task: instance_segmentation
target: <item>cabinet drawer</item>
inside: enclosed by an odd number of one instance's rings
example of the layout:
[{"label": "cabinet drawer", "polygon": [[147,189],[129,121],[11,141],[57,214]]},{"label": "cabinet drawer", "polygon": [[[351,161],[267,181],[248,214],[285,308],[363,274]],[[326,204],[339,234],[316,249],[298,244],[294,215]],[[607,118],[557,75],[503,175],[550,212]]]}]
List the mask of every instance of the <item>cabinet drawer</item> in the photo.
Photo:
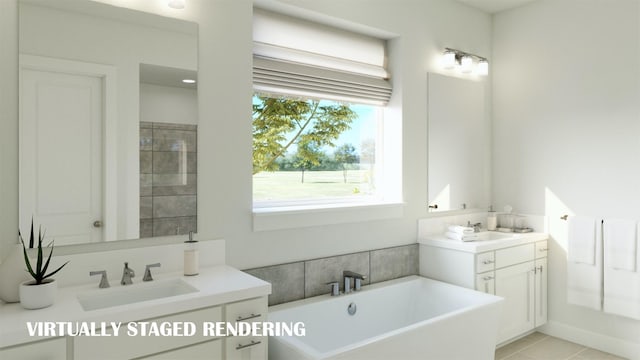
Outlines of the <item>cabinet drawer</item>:
[{"label": "cabinet drawer", "polygon": [[546,240],[544,241],[540,241],[535,243],[535,258],[537,259],[545,257],[547,257],[548,249],[548,244]]},{"label": "cabinet drawer", "polygon": [[[173,323],[192,322],[197,326],[194,336],[140,336],[140,332],[135,336],[129,336],[127,332],[127,324],[122,324],[118,337],[75,337],[74,342],[74,359],[120,359],[141,357],[206,341],[211,340],[210,336],[203,336],[202,326],[203,322],[222,322],[222,307],[211,307],[167,316],[136,321],[155,323],[159,326],[164,322]],[[139,332],[142,327],[138,326]]]},{"label": "cabinet drawer", "polygon": [[201,360],[222,360],[223,358],[222,350],[223,340],[221,339],[214,340],[189,346],[186,347],[157,354],[146,357],[139,358],[137,359],[154,360],[174,360],[178,359]]},{"label": "cabinet drawer", "polygon": [[226,357],[227,360],[267,360],[267,345],[268,337],[230,337],[225,339]]},{"label": "cabinet drawer", "polygon": [[495,261],[495,256],[493,251],[489,252],[483,253],[476,255],[476,273],[481,273],[493,270]]},{"label": "cabinet drawer", "polygon": [[534,260],[534,244],[527,244],[509,248],[497,250],[495,256],[495,261],[496,269],[501,268],[512,265]]},{"label": "cabinet drawer", "polygon": [[495,273],[496,272],[492,271],[481,274],[476,275],[476,290],[490,294],[495,294]]},{"label": "cabinet drawer", "polygon": [[23,360],[63,360],[67,359],[66,348],[66,338],[57,338],[52,340],[38,341],[21,345],[0,349],[0,359]]},{"label": "cabinet drawer", "polygon": [[261,297],[253,299],[234,303],[226,305],[225,310],[225,318],[227,322],[234,323],[238,321],[254,322],[265,321],[267,312],[267,297]]}]

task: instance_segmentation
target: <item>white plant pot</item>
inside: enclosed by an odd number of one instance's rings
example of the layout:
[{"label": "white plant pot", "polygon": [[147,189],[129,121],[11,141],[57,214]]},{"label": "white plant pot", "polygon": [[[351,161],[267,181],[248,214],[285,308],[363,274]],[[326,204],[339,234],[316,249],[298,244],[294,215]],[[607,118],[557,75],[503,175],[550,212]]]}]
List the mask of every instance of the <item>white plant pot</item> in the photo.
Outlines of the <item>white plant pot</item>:
[{"label": "white plant pot", "polygon": [[57,291],[57,282],[53,279],[48,279],[42,284],[36,286],[34,280],[25,281],[20,284],[19,293],[21,305],[26,309],[38,309],[50,306],[54,303]]}]

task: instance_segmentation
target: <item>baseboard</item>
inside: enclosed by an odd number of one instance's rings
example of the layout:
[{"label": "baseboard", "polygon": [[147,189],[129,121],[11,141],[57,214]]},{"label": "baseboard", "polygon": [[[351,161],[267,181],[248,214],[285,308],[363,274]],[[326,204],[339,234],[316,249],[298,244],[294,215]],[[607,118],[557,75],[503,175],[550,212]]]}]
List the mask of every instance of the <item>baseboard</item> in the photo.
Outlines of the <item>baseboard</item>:
[{"label": "baseboard", "polygon": [[640,343],[628,341],[589,331],[562,323],[550,321],[547,324],[537,330],[545,334],[559,338],[602,351],[632,360],[640,360]]}]

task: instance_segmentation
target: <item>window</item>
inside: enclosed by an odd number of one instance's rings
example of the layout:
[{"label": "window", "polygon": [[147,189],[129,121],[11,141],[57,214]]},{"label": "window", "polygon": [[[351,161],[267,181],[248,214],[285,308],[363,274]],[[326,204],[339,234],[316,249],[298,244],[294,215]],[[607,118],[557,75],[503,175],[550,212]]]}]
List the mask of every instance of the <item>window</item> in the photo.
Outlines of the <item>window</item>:
[{"label": "window", "polygon": [[[388,139],[383,115],[392,91],[386,66],[386,40],[314,23],[254,8],[253,119],[253,192],[254,212],[265,209],[297,209],[315,207],[321,208],[380,203],[398,200],[400,181],[390,182],[385,165],[390,158],[385,149]],[[393,196],[388,196],[390,187],[395,187]],[[394,137],[401,132],[394,131]]]},{"label": "window", "polygon": [[378,106],[343,103],[331,101],[255,95],[253,101],[253,193],[254,205],[258,207],[304,203],[376,200],[381,198],[376,185],[376,180],[380,175],[377,171],[380,165],[375,152],[379,150],[379,132],[382,128],[382,111]]}]

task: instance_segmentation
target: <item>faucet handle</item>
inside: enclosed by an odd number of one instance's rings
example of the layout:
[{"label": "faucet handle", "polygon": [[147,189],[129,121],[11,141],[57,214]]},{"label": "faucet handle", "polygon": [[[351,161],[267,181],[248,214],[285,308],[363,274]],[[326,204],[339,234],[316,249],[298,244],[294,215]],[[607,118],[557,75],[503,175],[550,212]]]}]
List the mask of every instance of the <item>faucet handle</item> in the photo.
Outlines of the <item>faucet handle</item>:
[{"label": "faucet handle", "polygon": [[155,263],[153,264],[149,264],[145,266],[145,272],[143,277],[143,281],[145,282],[154,280],[153,279],[151,273],[150,268],[155,267],[159,267],[162,265],[159,263]]},{"label": "faucet handle", "polygon": [[334,282],[330,282],[326,283],[326,284],[331,286],[331,296],[336,296],[340,295],[340,289],[339,291],[340,283],[337,281],[332,281]]},{"label": "faucet handle", "polygon": [[102,275],[101,278],[99,285],[99,288],[108,288],[111,286],[110,285],[107,278],[107,274],[106,270],[102,270],[100,271],[90,271],[89,275],[91,276],[98,275]]}]

